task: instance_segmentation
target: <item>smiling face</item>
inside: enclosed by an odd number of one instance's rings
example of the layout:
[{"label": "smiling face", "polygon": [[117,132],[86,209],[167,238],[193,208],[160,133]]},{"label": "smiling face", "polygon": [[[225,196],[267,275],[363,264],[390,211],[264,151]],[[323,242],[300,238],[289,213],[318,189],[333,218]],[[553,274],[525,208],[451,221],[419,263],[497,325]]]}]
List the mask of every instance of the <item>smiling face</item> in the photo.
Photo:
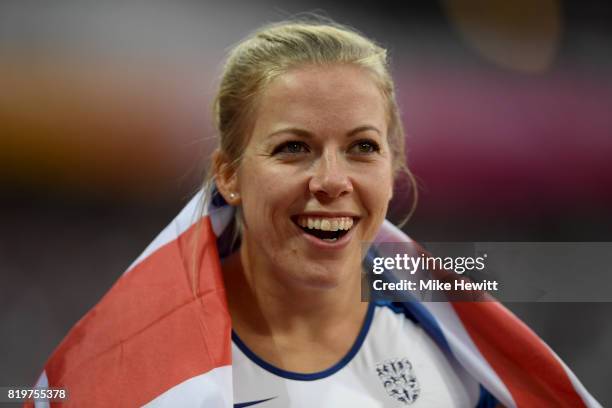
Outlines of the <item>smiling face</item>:
[{"label": "smiling face", "polygon": [[259,100],[251,134],[233,184],[227,188],[233,190],[242,209],[244,224],[242,245],[253,270],[267,271],[288,284],[303,284],[315,287],[332,287],[349,280],[358,282],[362,256],[361,242],[373,240],[385,216],[393,188],[392,157],[387,140],[387,126],[386,103],[371,75],[362,68],[349,65],[334,65],[322,67],[311,66],[292,70],[274,79],[265,89]]}]

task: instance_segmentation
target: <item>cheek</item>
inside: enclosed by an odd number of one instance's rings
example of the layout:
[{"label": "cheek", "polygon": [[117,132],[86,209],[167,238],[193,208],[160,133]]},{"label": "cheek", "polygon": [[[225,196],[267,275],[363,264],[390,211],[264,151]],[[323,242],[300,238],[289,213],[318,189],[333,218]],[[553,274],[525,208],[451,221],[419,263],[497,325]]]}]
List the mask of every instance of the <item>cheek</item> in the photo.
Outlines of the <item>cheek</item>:
[{"label": "cheek", "polygon": [[386,214],[387,209],[390,197],[389,194],[389,189],[382,185],[382,183],[374,187],[370,188],[364,198],[365,204],[371,216],[375,218],[379,218],[383,219]]},{"label": "cheek", "polygon": [[367,204],[372,210],[377,209],[381,211],[387,207],[388,203],[392,196],[393,190],[393,179],[391,171],[387,166],[383,166],[373,171],[366,172],[367,176],[364,180],[365,184],[361,187],[364,192],[364,200],[367,200]]},{"label": "cheek", "polygon": [[240,189],[242,197],[242,206],[245,217],[251,226],[262,224],[267,224],[281,218],[284,219],[292,203],[299,195],[299,183],[285,171],[274,166],[267,166],[251,162],[246,162],[241,170],[240,179]]},{"label": "cheek", "polygon": [[361,194],[364,206],[369,216],[366,230],[364,231],[366,240],[372,240],[378,231],[385,218],[387,211],[393,185],[393,181],[390,172],[373,172],[371,179],[369,176],[367,185],[362,185]]}]

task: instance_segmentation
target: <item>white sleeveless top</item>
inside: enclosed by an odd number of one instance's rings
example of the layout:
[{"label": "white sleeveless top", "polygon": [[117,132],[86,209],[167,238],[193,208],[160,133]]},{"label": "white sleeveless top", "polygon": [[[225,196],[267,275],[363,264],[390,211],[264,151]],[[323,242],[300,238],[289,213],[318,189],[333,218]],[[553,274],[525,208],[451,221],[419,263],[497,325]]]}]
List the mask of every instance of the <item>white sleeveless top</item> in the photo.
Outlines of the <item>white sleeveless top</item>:
[{"label": "white sleeveless top", "polygon": [[420,326],[391,304],[371,303],[363,326],[352,348],[337,364],[319,373],[303,374],[282,370],[264,361],[256,355],[233,332],[232,353],[233,360],[234,408],[298,408],[387,407],[391,408],[454,407],[474,407],[479,404],[480,386],[453,358],[446,355]]}]

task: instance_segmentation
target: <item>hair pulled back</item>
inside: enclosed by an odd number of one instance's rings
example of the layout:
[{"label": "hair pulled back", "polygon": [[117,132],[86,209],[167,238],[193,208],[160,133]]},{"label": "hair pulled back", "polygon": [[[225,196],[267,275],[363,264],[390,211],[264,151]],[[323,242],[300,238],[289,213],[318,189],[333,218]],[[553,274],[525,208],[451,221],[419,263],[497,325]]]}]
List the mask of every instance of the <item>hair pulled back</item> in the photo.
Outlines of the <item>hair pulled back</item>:
[{"label": "hair pulled back", "polygon": [[[405,137],[396,100],[393,80],[390,74],[387,51],[376,43],[350,28],[328,21],[286,21],[265,26],[256,31],[235,46],[230,52],[224,67],[218,91],[214,103],[214,119],[219,138],[219,150],[226,158],[232,170],[236,170],[240,164],[252,130],[260,96],[271,81],[292,69],[312,65],[322,66],[336,64],[350,64],[361,67],[369,72],[384,97],[388,119],[388,141],[392,155],[392,168],[394,180],[402,171],[411,182],[414,195],[412,208],[406,219],[413,213],[416,203],[416,183],[406,164],[405,153]],[[214,184],[214,162],[211,165],[203,184],[210,200]]]}]

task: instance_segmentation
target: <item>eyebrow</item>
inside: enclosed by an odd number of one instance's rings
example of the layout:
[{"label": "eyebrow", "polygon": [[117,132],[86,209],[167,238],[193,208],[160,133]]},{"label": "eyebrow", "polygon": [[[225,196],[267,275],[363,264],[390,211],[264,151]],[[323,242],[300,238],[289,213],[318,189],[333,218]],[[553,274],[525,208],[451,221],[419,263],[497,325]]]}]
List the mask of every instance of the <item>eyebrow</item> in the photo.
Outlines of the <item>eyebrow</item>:
[{"label": "eyebrow", "polygon": [[[292,133],[296,135],[304,138],[309,139],[313,138],[313,134],[306,130],[300,128],[292,127],[287,127],[274,132],[268,135],[268,137],[273,137],[285,133]],[[352,137],[362,132],[370,130],[382,135],[380,130],[374,126],[368,125],[364,125],[353,129],[346,134],[347,137]]]}]

